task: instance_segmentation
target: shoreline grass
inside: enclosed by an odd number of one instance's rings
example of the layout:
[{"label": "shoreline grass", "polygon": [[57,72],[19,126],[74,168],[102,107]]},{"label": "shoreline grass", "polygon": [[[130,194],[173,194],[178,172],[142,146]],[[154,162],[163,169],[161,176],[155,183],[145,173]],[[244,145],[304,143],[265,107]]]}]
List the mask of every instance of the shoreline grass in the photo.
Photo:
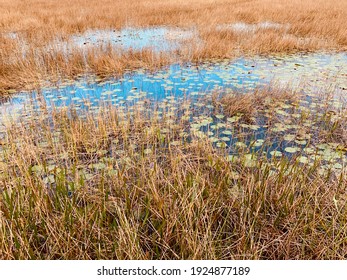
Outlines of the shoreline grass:
[{"label": "shoreline grass", "polygon": [[[317,150],[311,151],[309,156],[300,149],[292,158],[274,153],[271,158],[251,148],[256,145],[254,141],[237,144],[237,154],[231,155],[229,150],[217,145],[199,129],[199,122],[205,122],[200,113],[193,113],[191,100],[177,101],[173,98],[152,107],[143,100],[131,105],[115,107],[106,104],[97,111],[77,115],[74,108],[53,109],[51,116],[46,113],[44,107],[30,116],[6,121],[2,130],[0,176],[1,191],[0,208],[0,258],[5,259],[345,259],[347,255],[346,231],[347,223],[346,168],[328,168],[322,172],[322,162],[328,153],[321,153],[321,145],[329,146],[328,155],[346,155],[346,144],[341,137],[333,138],[326,137],[336,135],[330,123],[339,123],[341,127],[346,127],[346,113],[335,109],[334,116],[329,113],[335,105],[331,100],[310,116],[295,100],[288,100],[278,92],[266,94],[274,99],[262,108],[270,115],[267,127],[268,133],[263,142],[272,142],[271,137],[283,116],[283,110],[294,110],[295,118],[301,124],[297,129],[297,140],[302,141],[299,133],[309,120],[312,127],[325,122],[316,132]],[[229,120],[235,136],[244,137],[244,121]],[[233,117],[245,113],[234,111]],[[198,121],[189,125],[188,118]],[[314,161],[301,160],[313,157]],[[285,104],[293,107],[284,109]]]},{"label": "shoreline grass", "polygon": [[[88,30],[119,29],[129,26],[139,27],[168,26],[176,26],[184,28],[195,28],[198,34],[180,48],[174,62],[199,61],[216,58],[227,58],[248,54],[303,52],[322,50],[345,51],[347,46],[346,5],[345,1],[301,1],[297,0],[285,1],[280,0],[222,1],[199,0],[187,3],[183,1],[115,1],[103,0],[102,3],[94,1],[44,1],[31,0],[29,5],[23,5],[21,0],[10,1],[2,0],[0,11],[0,91],[4,93],[11,89],[19,89],[42,80],[60,77],[70,77],[90,71],[97,74],[106,74],[120,73],[129,67],[134,68],[139,66],[158,67],[157,56],[149,50],[138,53],[126,53],[120,54],[114,49],[92,48],[85,58],[80,49],[76,48],[68,58],[61,50],[47,50],[47,46],[59,38],[64,42],[69,41],[69,37],[74,34],[81,34]],[[260,29],[252,32],[218,28],[221,26],[240,22],[248,25],[270,21],[282,27]],[[164,64],[171,63],[174,56],[170,53],[158,55]],[[11,38],[10,34],[18,38]]]}]

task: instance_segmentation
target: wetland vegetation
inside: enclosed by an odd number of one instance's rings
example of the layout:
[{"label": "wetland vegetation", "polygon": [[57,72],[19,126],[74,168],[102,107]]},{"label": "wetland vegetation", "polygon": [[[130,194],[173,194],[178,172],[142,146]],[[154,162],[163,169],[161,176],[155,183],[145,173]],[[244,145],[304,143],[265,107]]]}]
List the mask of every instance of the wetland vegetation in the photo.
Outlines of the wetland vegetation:
[{"label": "wetland vegetation", "polygon": [[31,6],[18,1],[0,1],[0,149],[0,258],[5,259],[345,259],[347,255],[347,66],[346,1],[290,1],[272,0],[236,1],[232,0],[158,1],[101,1],[103,5],[93,1],[30,1]]}]

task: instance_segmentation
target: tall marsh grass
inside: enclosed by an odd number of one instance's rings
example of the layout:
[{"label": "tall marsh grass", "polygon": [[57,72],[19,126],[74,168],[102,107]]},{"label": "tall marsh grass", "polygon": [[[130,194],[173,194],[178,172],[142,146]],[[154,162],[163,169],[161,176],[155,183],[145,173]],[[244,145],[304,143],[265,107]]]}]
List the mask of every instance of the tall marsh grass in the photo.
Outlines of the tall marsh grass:
[{"label": "tall marsh grass", "polygon": [[[112,1],[108,0],[96,1],[43,1],[31,0],[25,4],[18,0],[1,0],[0,9],[0,89],[3,93],[12,88],[21,88],[36,81],[49,79],[53,76],[72,76],[87,71],[92,71],[98,74],[122,71],[127,68],[145,64],[151,67],[158,64],[153,63],[153,54],[140,54],[141,63],[139,63],[139,54],[133,55],[125,53],[121,55],[113,49],[106,51],[96,47],[88,55],[88,60],[84,59],[79,48],[74,49],[69,56],[58,50],[48,50],[47,46],[57,39],[68,42],[71,35],[80,34],[88,30],[116,30],[126,27],[174,26],[197,29],[197,35],[183,45],[176,60],[181,61],[198,61],[214,58],[226,58],[245,53],[256,53],[310,51],[325,49],[346,50],[347,39],[346,12],[346,1],[255,0],[251,1],[225,0],[213,1],[209,0],[181,1],[132,1]],[[221,29],[219,27],[241,22],[248,24],[271,22],[278,24],[278,28],[259,29],[253,32],[239,32],[229,28]],[[160,56],[168,63],[174,56],[168,52]]]},{"label": "tall marsh grass", "polygon": [[[45,112],[45,108],[14,120],[8,120],[1,131],[0,195],[0,258],[5,259],[345,259],[347,255],[347,221],[346,168],[322,170],[319,158],[312,165],[300,161],[302,150],[294,157],[262,156],[262,152],[250,154],[247,147],[239,148],[237,155],[231,156],[229,150],[215,145],[209,139],[189,128],[187,117],[193,113],[189,109],[190,100],[175,105],[172,98],[172,107],[165,103],[153,106],[144,99],[134,105],[114,107],[106,104],[96,111],[83,114],[76,114],[75,108],[53,109],[51,117]],[[331,119],[329,105],[323,115],[311,116],[320,120],[337,122],[340,127],[346,127],[345,112],[335,112],[335,118]],[[335,135],[332,126],[322,127],[317,139],[321,142],[330,141],[325,135]],[[283,103],[274,99],[265,109],[270,110],[275,114]],[[335,149],[341,151],[346,143],[338,136],[335,141],[341,145]],[[308,117],[303,110],[297,118],[304,123]],[[214,101],[228,107],[227,99]],[[276,127],[274,118],[272,124],[268,122],[269,130]],[[295,100],[290,100],[288,104],[296,105]],[[239,113],[235,110],[229,116],[234,116]]]},{"label": "tall marsh grass", "polygon": [[[32,108],[27,104],[20,115],[1,116],[0,137],[0,259],[345,259],[347,255],[347,200],[346,189],[347,115],[345,103],[330,98],[319,98],[313,94],[303,97],[289,91],[258,90],[251,93],[207,94],[200,100],[167,98],[162,102],[154,103],[146,98],[115,106],[103,100],[99,107],[88,107],[86,99],[80,107],[52,107],[41,99],[40,107]],[[20,88],[40,87],[42,81],[60,80],[87,72],[102,76],[117,75],[134,68],[155,69],[170,63],[232,57],[241,54],[327,50],[347,50],[346,1],[255,0],[133,1],[94,1],[38,1],[0,0],[0,93],[9,94]],[[57,38],[67,43],[72,35],[91,30],[117,30],[127,27],[172,26],[195,29],[196,36],[184,42],[178,51],[157,53],[150,49],[121,51],[108,46],[95,46],[86,50],[75,48],[68,54],[56,46],[46,48]],[[264,22],[276,23],[278,27],[242,31],[231,28],[231,24],[240,22],[252,26]]]}]

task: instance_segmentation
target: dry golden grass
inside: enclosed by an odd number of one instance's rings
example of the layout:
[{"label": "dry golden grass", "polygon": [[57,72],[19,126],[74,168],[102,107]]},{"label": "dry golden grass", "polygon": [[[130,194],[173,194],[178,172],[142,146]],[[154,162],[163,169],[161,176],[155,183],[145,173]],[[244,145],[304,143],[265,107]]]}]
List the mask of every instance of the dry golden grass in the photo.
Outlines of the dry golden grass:
[{"label": "dry golden grass", "polygon": [[[260,156],[249,165],[249,153],[245,150],[239,152],[237,161],[228,160],[228,149],[217,149],[207,138],[193,137],[189,142],[179,135],[188,125],[177,112],[185,109],[181,102],[171,115],[168,103],[160,116],[155,113],[149,115],[142,103],[127,108],[102,106],[98,114],[88,113],[85,118],[73,114],[74,109],[57,109],[49,119],[45,114],[44,108],[29,119],[24,118],[21,122],[8,122],[4,130],[6,135],[1,141],[3,152],[0,167],[0,258],[5,259],[345,259],[347,255],[346,223],[347,219],[346,171],[340,175],[321,173],[319,159],[312,165],[300,165],[296,157],[267,158]],[[338,119],[344,127],[347,122],[345,108]],[[320,117],[331,123],[327,113]],[[305,118],[304,111],[298,121]]]},{"label": "dry golden grass", "polygon": [[[30,82],[48,78],[54,75],[72,75],[91,70],[102,73],[121,72],[125,68],[143,66],[159,66],[171,60],[161,55],[161,60],[158,64],[150,53],[133,55],[125,54],[122,58],[111,49],[107,50],[94,49],[85,61],[81,55],[80,50],[76,49],[68,59],[60,52],[49,51],[45,48],[46,44],[57,38],[67,40],[71,34],[80,33],[90,29],[119,29],[126,26],[144,27],[149,26],[163,26],[196,27],[202,44],[195,42],[181,49],[176,59],[183,61],[188,60],[195,61],[218,57],[229,57],[242,53],[255,53],[309,51],[320,49],[330,49],[345,50],[347,45],[347,1],[299,0],[255,0],[251,1],[225,0],[163,1],[134,0],[120,1],[103,0],[99,1],[52,1],[44,1],[32,0],[23,2],[18,0],[1,0],[0,10],[0,90],[11,88],[22,87]],[[218,29],[218,25],[242,22],[252,24],[266,21],[283,24],[282,28],[259,29],[254,32],[239,32]],[[17,32],[26,41],[18,42],[5,37],[8,32]],[[28,52],[23,57],[23,47]]]},{"label": "dry golden grass", "polygon": [[182,0],[175,1],[169,0],[138,0],[114,1],[108,0],[94,1],[84,1],[80,0],[74,1],[56,1],[52,0],[44,1],[32,0],[24,2],[19,0],[8,1],[2,0],[0,11],[2,16],[0,24],[2,31],[21,31],[26,33],[33,41],[45,39],[61,34],[65,35],[84,31],[91,28],[101,29],[106,28],[120,28],[126,25],[141,26],[173,25],[184,26],[198,25],[204,27],[219,24],[241,21],[249,23],[268,21],[291,24],[290,31],[295,35],[304,37],[311,36],[321,36],[335,40],[342,45],[346,44],[346,1],[338,1],[310,0],[306,1],[296,0],[255,0],[251,1],[229,0],[196,0],[187,2]]},{"label": "dry golden grass", "polygon": [[297,92],[289,91],[285,90],[275,89],[270,90],[265,88],[266,89],[258,89],[253,92],[245,93],[238,92],[232,93],[222,96],[219,102],[221,106],[222,105],[224,113],[230,116],[234,116],[237,114],[242,114],[244,119],[249,122],[259,110],[263,110],[266,108],[277,106],[278,102],[295,102],[299,99],[299,95]]},{"label": "dry golden grass", "polygon": [[[345,107],[339,111],[331,105],[332,100],[315,100],[311,111],[296,104],[296,94],[276,91],[258,91],[251,94],[240,95],[212,96],[216,111],[223,107],[227,121],[223,123],[238,140],[234,156],[219,142],[214,144],[196,128],[199,123],[189,123],[190,114],[195,114],[193,120],[212,117],[190,109],[192,100],[151,104],[146,99],[125,107],[101,105],[98,111],[78,115],[75,107],[48,110],[43,100],[41,110],[28,110],[28,114],[3,123],[0,132],[0,259],[345,259],[347,255],[347,207],[345,163],[329,166],[325,157],[345,156],[347,140],[347,116]],[[0,0],[0,91],[35,85],[40,86],[39,81],[90,72],[103,76],[123,73],[125,69],[144,68],[154,69],[169,63],[231,57],[239,54],[256,53],[310,51],[321,49],[345,50],[347,45],[347,1],[299,0],[229,0],[177,0],[106,0],[76,1]],[[125,26],[163,26],[196,27],[199,37],[186,42],[183,48],[173,53],[155,53],[151,50],[120,52],[109,47],[96,46],[86,52],[77,48],[68,56],[58,49],[49,50],[45,47],[56,38],[68,41],[70,35],[93,29],[119,29]],[[291,133],[295,140],[311,139],[326,148],[315,147],[314,154],[301,150],[291,156],[267,156],[266,145],[271,145],[277,130],[287,124],[295,129]],[[264,125],[268,131],[263,140],[264,146],[256,152],[253,134],[246,135],[245,130],[258,114],[268,119]],[[220,28],[220,25],[241,22],[254,24],[266,21],[278,23],[283,27],[243,32]],[[22,42],[7,37],[8,32],[18,32]]]}]

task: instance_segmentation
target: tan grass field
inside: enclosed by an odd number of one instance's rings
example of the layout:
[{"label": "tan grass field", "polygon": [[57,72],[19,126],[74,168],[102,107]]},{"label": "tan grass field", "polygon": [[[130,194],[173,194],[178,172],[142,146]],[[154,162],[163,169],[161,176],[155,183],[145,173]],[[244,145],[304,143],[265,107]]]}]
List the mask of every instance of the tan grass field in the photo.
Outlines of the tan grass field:
[{"label": "tan grass field", "polygon": [[[142,0],[136,1],[129,0],[125,1],[65,1],[38,1],[34,0],[24,1],[14,0],[8,1],[0,0],[0,90],[22,87],[40,80],[60,76],[72,76],[88,71],[103,75],[117,73],[122,73],[123,69],[142,66],[157,67],[172,61],[172,56],[163,53],[158,60],[158,55],[153,55],[150,50],[142,52],[119,55],[111,49],[105,50],[94,48],[85,60],[77,48],[67,59],[60,51],[47,51],[44,46],[56,38],[67,40],[70,35],[80,33],[92,29],[119,29],[126,26],[142,27],[155,26],[177,26],[187,28],[197,28],[202,45],[191,43],[189,49],[182,47],[178,52],[177,61],[198,61],[202,59],[229,57],[246,53],[313,51],[318,49],[345,50],[347,45],[347,1],[299,0],[264,0],[242,1],[238,0],[222,1],[200,0],[188,1],[146,1]],[[238,22],[252,24],[267,22],[282,24],[282,28],[259,30],[252,32],[236,32],[232,30],[218,30],[217,25],[237,23]],[[25,43],[12,40],[4,35],[9,32],[15,32],[25,39]],[[23,57],[23,46],[27,51]]]},{"label": "tan grass field", "polygon": [[[5,124],[6,137],[1,140],[1,147],[5,151],[0,167],[1,192],[0,205],[0,259],[344,259],[347,255],[347,219],[346,170],[336,173],[322,172],[320,155],[311,165],[301,165],[301,152],[291,159],[284,157],[265,158],[250,154],[250,147],[241,146],[236,157],[228,157],[228,149],[216,149],[208,139],[197,135],[188,142],[181,134],[187,126],[184,116],[192,114],[189,108],[190,101],[178,103],[173,100],[174,107],[164,102],[159,104],[157,114],[150,118],[143,101],[127,109],[104,106],[97,115],[89,114],[84,119],[67,109],[53,111],[52,122],[47,117],[44,106],[35,116],[21,123],[10,121]],[[272,98],[272,102],[260,106],[269,113],[269,130],[274,129],[281,117],[276,111],[285,103],[300,116],[294,120],[298,125],[297,136],[317,133],[319,142],[332,142],[339,154],[346,148],[346,108],[332,116],[330,102],[318,104],[320,109],[308,115],[297,106],[297,97],[290,95],[289,102],[276,92],[257,92],[257,98]],[[234,100],[226,98],[220,102],[231,116],[255,113],[242,110],[245,100],[241,99]],[[249,119],[241,119],[229,126],[236,134]],[[309,119],[313,125],[324,122],[325,126],[313,129],[303,126]],[[179,116],[181,109],[185,113]]]},{"label": "tan grass field", "polygon": [[[241,92],[227,88],[203,93],[197,97],[165,96],[164,100],[154,101],[140,87],[132,90],[132,98],[121,103],[108,103],[110,96],[117,98],[118,91],[112,91],[95,106],[83,95],[77,105],[54,107],[40,91],[41,80],[52,81],[87,73],[105,77],[138,68],[156,69],[174,62],[194,62],[256,54],[326,51],[345,51],[347,47],[347,1],[319,0],[191,0],[109,0],[41,1],[0,0],[0,93],[8,95],[22,88],[37,87],[37,99],[13,105],[9,110],[21,109],[19,114],[0,115],[0,259],[217,259],[347,259],[347,111],[345,98],[333,98],[337,87],[337,78],[328,75],[336,85],[324,84],[319,94],[313,90],[305,95],[288,88],[277,88],[276,84]],[[68,42],[71,36],[90,30],[117,30],[127,27],[169,26],[197,30],[197,36],[185,41],[181,48],[170,52],[156,52],[152,49],[120,51],[109,46],[95,46],[86,51],[76,48],[68,55],[58,49],[47,49],[47,45],[58,39]],[[62,88],[51,86],[50,92],[57,91],[61,95],[73,93],[71,80],[63,80]],[[221,27],[237,23],[252,28],[246,32]],[[253,28],[265,23],[273,23],[271,28]],[[156,80],[168,77],[163,75]]]}]

